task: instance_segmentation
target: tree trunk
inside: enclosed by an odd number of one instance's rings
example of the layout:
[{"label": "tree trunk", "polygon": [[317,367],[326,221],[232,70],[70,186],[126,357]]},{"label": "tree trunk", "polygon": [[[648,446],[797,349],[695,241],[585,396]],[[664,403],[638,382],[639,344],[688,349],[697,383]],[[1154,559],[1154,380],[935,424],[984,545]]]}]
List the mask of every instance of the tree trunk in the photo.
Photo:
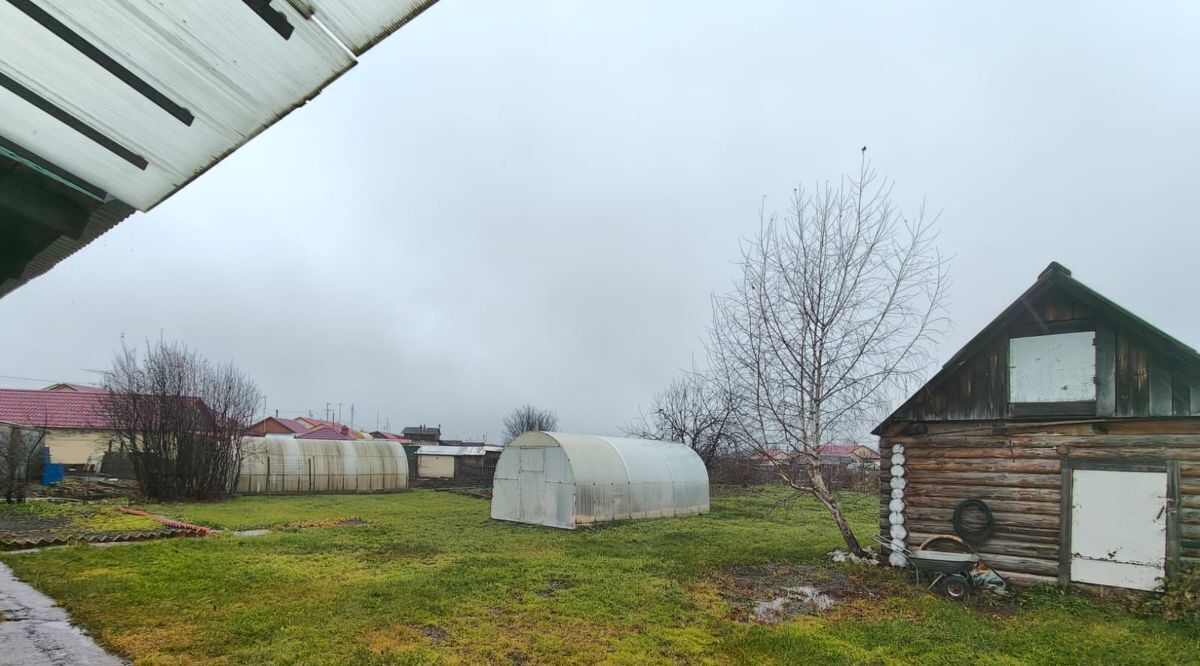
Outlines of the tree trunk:
[{"label": "tree trunk", "polygon": [[847,548],[853,555],[864,558],[869,556],[861,546],[844,516],[833,494],[828,488],[821,474],[820,465],[810,463],[805,466],[805,471],[812,493],[830,512],[838,529],[846,544]]}]

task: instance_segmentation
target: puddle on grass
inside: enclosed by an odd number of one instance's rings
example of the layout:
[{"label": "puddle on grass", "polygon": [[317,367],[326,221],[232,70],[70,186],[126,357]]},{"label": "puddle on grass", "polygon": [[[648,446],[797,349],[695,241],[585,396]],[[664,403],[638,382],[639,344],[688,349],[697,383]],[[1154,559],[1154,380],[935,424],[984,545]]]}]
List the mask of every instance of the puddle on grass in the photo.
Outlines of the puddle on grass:
[{"label": "puddle on grass", "polygon": [[557,592],[571,587],[571,584],[567,581],[559,579],[551,579],[545,587],[535,593],[544,598],[548,598],[552,596]]},{"label": "puddle on grass", "polygon": [[248,530],[231,531],[232,536],[245,537],[253,537],[264,536],[271,533],[271,530],[267,529],[252,529]]},{"label": "puddle on grass", "polygon": [[419,628],[419,631],[428,638],[437,643],[444,641],[447,635],[445,631],[439,627],[432,625],[427,625]]}]

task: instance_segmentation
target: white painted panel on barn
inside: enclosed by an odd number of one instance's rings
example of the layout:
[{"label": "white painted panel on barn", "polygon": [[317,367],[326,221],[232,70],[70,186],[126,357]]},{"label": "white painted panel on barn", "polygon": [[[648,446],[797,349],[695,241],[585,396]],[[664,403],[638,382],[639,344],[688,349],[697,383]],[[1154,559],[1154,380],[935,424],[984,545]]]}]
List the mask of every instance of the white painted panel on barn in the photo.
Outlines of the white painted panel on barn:
[{"label": "white painted panel on barn", "polygon": [[455,458],[451,456],[433,455],[418,455],[417,458],[419,475],[423,478],[453,478],[455,469]]},{"label": "white painted panel on barn", "polygon": [[1095,400],[1095,362],[1094,331],[1081,332],[1017,338],[1010,339],[1009,365],[1010,369],[1010,402],[1061,402]]},{"label": "white painted panel on barn", "polygon": [[1167,477],[1165,472],[1136,472],[1096,470],[1074,470],[1072,474],[1071,559],[1071,581],[1151,591],[1158,585],[1157,578],[1164,575],[1166,548],[1166,511]]}]

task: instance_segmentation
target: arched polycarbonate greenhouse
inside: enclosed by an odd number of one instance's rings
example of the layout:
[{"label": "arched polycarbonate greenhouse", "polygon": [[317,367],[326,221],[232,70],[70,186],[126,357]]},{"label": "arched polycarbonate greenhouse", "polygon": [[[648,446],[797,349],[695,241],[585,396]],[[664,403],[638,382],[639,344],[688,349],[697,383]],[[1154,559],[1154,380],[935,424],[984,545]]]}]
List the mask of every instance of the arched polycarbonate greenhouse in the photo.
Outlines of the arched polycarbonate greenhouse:
[{"label": "arched polycarbonate greenhouse", "polygon": [[530,523],[572,529],[577,525],[617,520],[694,515],[709,511],[709,488],[707,471],[699,456],[689,448],[677,443],[600,436],[539,432],[528,432],[516,438],[504,449],[496,468],[491,515],[493,519]]},{"label": "arched polycarbonate greenhouse", "polygon": [[405,451],[399,442],[388,440],[327,440],[286,437],[247,437],[243,447],[243,458],[237,485],[237,493],[249,494],[398,491],[408,488],[409,471]]}]

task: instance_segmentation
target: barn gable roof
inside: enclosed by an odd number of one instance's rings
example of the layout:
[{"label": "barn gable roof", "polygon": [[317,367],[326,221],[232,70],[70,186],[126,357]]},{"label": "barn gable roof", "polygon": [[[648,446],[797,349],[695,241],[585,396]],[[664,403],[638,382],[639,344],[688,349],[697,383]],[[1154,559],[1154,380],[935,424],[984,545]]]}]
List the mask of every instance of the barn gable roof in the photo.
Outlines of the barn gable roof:
[{"label": "barn gable roof", "polygon": [[1060,263],[1052,261],[1032,285],[947,361],[938,372],[876,427],[871,433],[880,435],[887,425],[909,411],[918,400],[938,389],[971,359],[1004,332],[1007,325],[1022,316],[1033,315],[1043,329],[1043,333],[1051,333],[1050,327],[1038,319],[1031,305],[1054,290],[1085,305],[1104,318],[1144,339],[1157,350],[1170,356],[1182,365],[1200,370],[1200,352],[1178,340],[1072,277],[1072,272]]}]

